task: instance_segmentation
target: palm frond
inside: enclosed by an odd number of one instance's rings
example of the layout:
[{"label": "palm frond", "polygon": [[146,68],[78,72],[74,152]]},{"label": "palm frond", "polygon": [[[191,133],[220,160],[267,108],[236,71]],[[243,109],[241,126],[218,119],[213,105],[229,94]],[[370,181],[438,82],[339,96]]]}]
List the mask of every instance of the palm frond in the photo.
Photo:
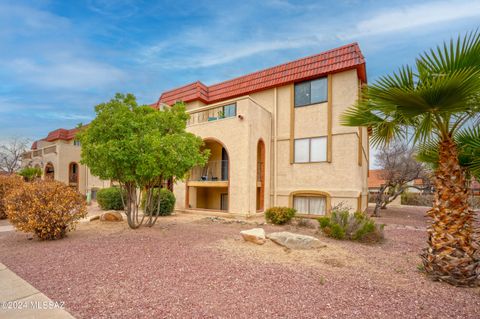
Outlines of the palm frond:
[{"label": "palm frond", "polygon": [[416,62],[417,68],[422,77],[425,76],[429,77],[437,75],[438,76],[471,67],[475,67],[480,68],[480,34],[478,30],[466,34],[462,37],[460,34],[456,40],[452,39],[448,43],[444,41],[443,45],[437,47],[429,50],[420,55]]},{"label": "palm frond", "polygon": [[439,159],[439,152],[438,154],[439,145],[438,140],[431,140],[423,143],[417,146],[417,150],[416,159],[421,162],[425,163],[433,169],[436,169],[438,165]]}]

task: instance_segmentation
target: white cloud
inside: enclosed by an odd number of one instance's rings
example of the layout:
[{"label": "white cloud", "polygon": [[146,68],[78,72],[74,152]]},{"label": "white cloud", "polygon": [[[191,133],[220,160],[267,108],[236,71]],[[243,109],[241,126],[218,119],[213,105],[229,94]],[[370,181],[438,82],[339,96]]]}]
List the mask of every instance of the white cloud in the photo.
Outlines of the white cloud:
[{"label": "white cloud", "polygon": [[72,57],[65,57],[61,59],[42,63],[37,62],[31,59],[15,59],[8,64],[4,66],[10,70],[17,78],[21,78],[25,82],[33,84],[40,87],[54,89],[74,89],[86,90],[102,86],[107,86],[122,80],[125,78],[124,72],[117,68],[109,65],[94,61],[83,59],[74,56]]},{"label": "white cloud", "polygon": [[[154,55],[158,54],[167,47],[165,44],[158,44],[154,47],[146,48],[144,54],[143,62],[156,65],[165,68],[172,68],[181,69],[209,67],[228,63],[243,58],[266,52],[299,48],[317,45],[321,41],[316,37],[312,36],[307,38],[297,38],[277,40],[249,42],[212,44],[205,52],[183,56],[166,57],[162,59],[155,59]],[[202,51],[202,47],[193,43],[183,43],[192,49],[190,51]]]},{"label": "white cloud", "polygon": [[53,112],[46,112],[38,113],[35,115],[39,118],[53,120],[68,120],[87,121],[91,121],[93,116],[89,116],[80,114],[59,112],[55,111],[56,112],[51,111]]},{"label": "white cloud", "polygon": [[371,17],[358,22],[353,30],[339,35],[340,39],[354,39],[360,37],[371,36],[379,34],[398,32],[414,28],[422,27],[438,23],[445,23],[456,20],[480,16],[480,1],[464,0],[462,1],[436,1],[425,3],[411,5],[407,5],[378,12]]}]

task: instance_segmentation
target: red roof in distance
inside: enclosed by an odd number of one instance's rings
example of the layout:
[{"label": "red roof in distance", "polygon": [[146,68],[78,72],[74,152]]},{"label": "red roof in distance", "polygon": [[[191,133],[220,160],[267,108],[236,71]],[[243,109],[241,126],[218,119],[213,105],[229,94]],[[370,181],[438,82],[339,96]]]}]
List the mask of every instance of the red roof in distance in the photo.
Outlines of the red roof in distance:
[{"label": "red roof in distance", "polygon": [[188,102],[199,100],[208,104],[259,91],[292,83],[311,79],[351,69],[357,69],[359,78],[366,83],[366,75],[365,60],[357,43],[352,43],[347,45],[304,58],[276,66],[209,86],[205,85],[199,81],[171,90],[163,92],[158,100],[157,105],[163,103],[171,105],[178,101]]}]

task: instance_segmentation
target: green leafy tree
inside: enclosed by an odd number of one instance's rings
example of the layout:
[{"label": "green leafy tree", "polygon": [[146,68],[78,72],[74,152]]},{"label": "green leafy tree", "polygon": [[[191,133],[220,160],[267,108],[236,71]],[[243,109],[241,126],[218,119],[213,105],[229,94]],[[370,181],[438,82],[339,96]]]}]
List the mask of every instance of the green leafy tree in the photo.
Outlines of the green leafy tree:
[{"label": "green leafy tree", "polygon": [[144,222],[146,226],[154,225],[159,215],[160,202],[157,203],[157,210],[155,214],[139,216],[139,207],[142,201],[142,192],[146,197],[146,205],[150,208],[154,189],[165,179],[182,180],[193,166],[206,164],[209,154],[200,150],[204,142],[198,137],[186,131],[186,122],[189,116],[186,112],[184,104],[178,103],[162,111],[155,110],[148,106],[139,106],[134,95],[117,93],[109,102],[100,104],[95,107],[96,117],[88,126],[83,128],[77,136],[82,145],[82,158],[81,163],[87,165],[93,174],[103,179],[116,181],[124,190],[126,195],[125,208],[128,223],[131,228],[139,228]]},{"label": "green leafy tree", "polygon": [[454,137],[457,132],[474,123],[478,123],[479,118],[478,105],[470,101],[480,93],[480,34],[473,32],[422,54],[416,60],[415,66],[404,66],[396,73],[382,77],[375,83],[366,87],[362,93],[363,97],[356,106],[348,110],[343,116],[343,124],[353,126],[367,126],[372,128],[372,141],[374,145],[383,146],[396,139],[404,140],[412,136],[414,144],[419,144],[437,141],[438,165],[435,171],[435,193],[433,207],[426,213],[433,221],[428,227],[428,246],[421,255],[426,273],[433,279],[443,281],[460,286],[472,286],[478,284],[479,260],[478,237],[474,227],[474,214],[468,203],[465,170],[459,163],[459,148]]}]

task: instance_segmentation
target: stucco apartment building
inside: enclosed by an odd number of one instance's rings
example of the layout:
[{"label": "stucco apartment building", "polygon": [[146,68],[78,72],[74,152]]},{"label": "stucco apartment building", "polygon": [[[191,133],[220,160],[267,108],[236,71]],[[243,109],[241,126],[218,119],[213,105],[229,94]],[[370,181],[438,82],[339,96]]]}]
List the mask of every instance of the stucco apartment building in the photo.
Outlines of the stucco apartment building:
[{"label": "stucco apartment building", "polygon": [[84,195],[88,192],[95,198],[96,190],[110,186],[110,182],[101,180],[97,177],[92,175],[89,170],[85,165],[80,164],[81,154],[81,147],[79,142],[74,138],[78,129],[64,129],[60,128],[51,132],[44,138],[33,143],[30,151],[23,154],[22,166],[37,167],[41,169],[43,173],[43,178],[48,179],[54,179],[65,183],[75,188]]},{"label": "stucco apartment building", "polygon": [[296,208],[298,213],[315,216],[328,213],[333,206],[342,202],[354,210],[363,210],[367,207],[369,151],[368,130],[364,127],[348,127],[340,125],[340,115],[358,100],[361,85],[366,82],[366,72],[365,61],[358,45],[355,43],[209,86],[198,81],[163,93],[155,106],[171,105],[178,101],[185,102],[190,118],[187,124],[187,130],[205,139],[205,148],[210,148],[211,155],[207,165],[195,168],[185,182],[175,184],[174,191],[177,201],[177,209],[181,211],[211,211],[252,216],[272,206],[288,206]]},{"label": "stucco apartment building", "polygon": [[[366,82],[365,60],[357,44],[353,43],[345,46],[209,86],[198,81],[163,93],[153,107],[161,109],[178,101],[185,102],[190,118],[187,124],[187,130],[201,137],[212,154],[206,166],[193,168],[186,181],[176,183],[173,188],[177,200],[176,210],[188,212],[205,212],[209,214],[252,216],[274,206],[287,206],[296,208],[299,214],[315,216],[328,213],[334,205],[343,202],[354,210],[363,210],[367,207],[369,150],[368,132],[366,127],[348,127],[340,125],[340,115],[359,98],[361,84]],[[60,129],[49,133],[47,137],[33,144],[32,151],[25,154],[24,163],[42,168],[46,175],[76,187],[84,194],[98,188],[109,186],[109,182],[103,181],[91,175],[87,167],[80,164],[80,147],[75,138],[75,130]]]}]

